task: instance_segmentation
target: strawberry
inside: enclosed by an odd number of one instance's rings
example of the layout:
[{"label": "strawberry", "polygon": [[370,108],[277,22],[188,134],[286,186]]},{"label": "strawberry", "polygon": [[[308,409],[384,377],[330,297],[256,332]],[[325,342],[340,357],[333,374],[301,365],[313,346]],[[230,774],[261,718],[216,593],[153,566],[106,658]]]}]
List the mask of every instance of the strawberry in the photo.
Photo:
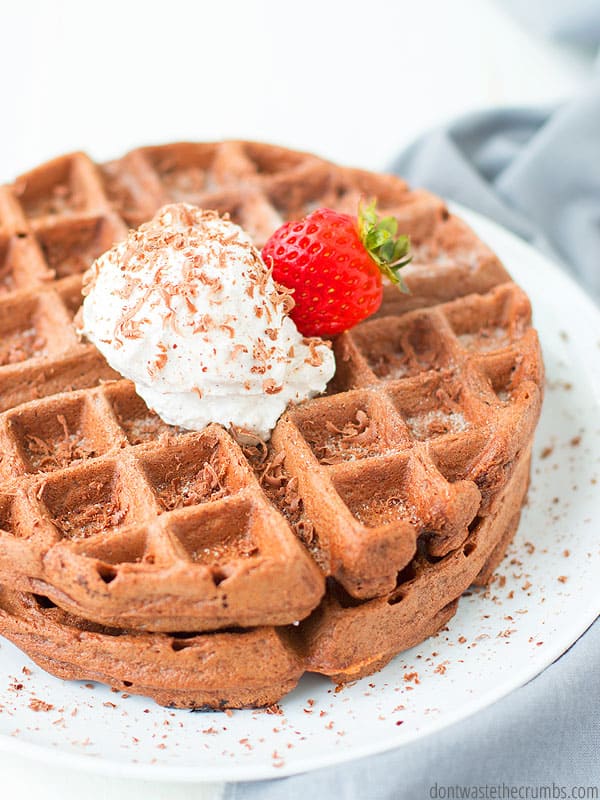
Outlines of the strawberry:
[{"label": "strawberry", "polygon": [[382,274],[403,291],[407,291],[398,270],[410,261],[408,236],[402,235],[396,238],[398,224],[396,218],[388,217],[378,220],[374,201],[365,207],[359,205],[358,218],[326,208],[317,209],[301,220],[289,222],[280,227],[265,244],[262,253],[265,263],[272,268],[275,280],[294,292],[295,305],[290,314],[302,335],[330,337],[350,328],[378,310],[382,300]]}]

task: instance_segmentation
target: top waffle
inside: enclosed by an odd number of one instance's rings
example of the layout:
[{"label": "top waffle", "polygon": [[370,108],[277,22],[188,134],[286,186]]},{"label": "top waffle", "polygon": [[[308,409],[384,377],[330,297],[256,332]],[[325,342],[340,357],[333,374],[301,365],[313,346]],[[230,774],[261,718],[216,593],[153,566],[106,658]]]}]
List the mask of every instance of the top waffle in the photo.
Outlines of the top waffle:
[{"label": "top waffle", "polygon": [[[461,546],[477,521],[487,514],[531,438],[539,412],[542,366],[528,301],[487,247],[432,194],[410,189],[397,178],[337,167],[315,157],[267,145],[226,141],[219,144],[181,144],[139,149],[112,163],[96,165],[80,153],[44,165],[0,190],[0,575],[20,589],[44,595],[65,609],[104,624],[153,630],[178,631],[286,624],[307,616],[324,595],[326,575],[336,580],[350,597],[364,600],[390,592],[422,543],[433,560]],[[81,276],[93,259],[167,202],[182,201],[228,213],[262,244],[278,225],[321,205],[353,212],[361,195],[377,197],[380,212],[396,216],[413,241],[413,263],[403,271],[410,296],[388,286],[378,315],[336,339],[337,372],[327,395],[293,408],[278,422],[269,448],[212,426],[199,433],[186,433],[163,424],[89,345],[79,343],[71,321],[81,302]]]}]

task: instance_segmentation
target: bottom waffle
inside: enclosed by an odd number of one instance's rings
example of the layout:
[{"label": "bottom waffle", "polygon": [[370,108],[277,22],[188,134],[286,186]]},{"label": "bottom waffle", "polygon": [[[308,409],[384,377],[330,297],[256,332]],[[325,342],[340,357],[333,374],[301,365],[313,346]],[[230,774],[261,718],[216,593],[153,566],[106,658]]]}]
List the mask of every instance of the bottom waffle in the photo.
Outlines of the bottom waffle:
[{"label": "bottom waffle", "polygon": [[45,670],[63,679],[97,681],[129,693],[150,697],[162,705],[182,708],[217,709],[272,705],[295,686],[303,672],[303,666],[290,641],[286,630],[268,627],[203,634],[158,634],[122,631],[90,623],[61,610],[41,596],[12,592],[2,588],[0,592],[0,631]]},{"label": "bottom waffle", "polygon": [[62,678],[99,681],[129,693],[145,695],[166,706],[190,708],[234,708],[271,705],[294,687],[304,671],[323,673],[339,683],[354,680],[382,668],[395,654],[412,646],[438,631],[454,615],[460,595],[473,583],[487,583],[516,530],[529,481],[530,451],[522,454],[507,485],[484,517],[476,519],[463,546],[437,560],[422,551],[400,575],[397,588],[384,598],[362,602],[349,597],[337,584],[331,583],[324,601],[312,615],[298,626],[238,629],[202,634],[177,634],[130,632],[89,623],[62,610],[43,597],[0,588],[0,631],[47,671]]}]

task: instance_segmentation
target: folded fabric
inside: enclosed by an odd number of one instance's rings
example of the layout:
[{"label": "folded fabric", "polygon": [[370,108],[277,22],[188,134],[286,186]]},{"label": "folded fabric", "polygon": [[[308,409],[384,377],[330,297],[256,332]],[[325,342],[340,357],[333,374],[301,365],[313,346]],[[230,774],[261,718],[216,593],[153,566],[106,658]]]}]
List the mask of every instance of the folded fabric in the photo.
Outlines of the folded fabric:
[{"label": "folded fabric", "polygon": [[425,187],[487,215],[531,242],[569,268],[595,298],[600,301],[600,76],[596,76],[577,97],[555,109],[503,109],[469,115],[445,127],[427,134],[412,145],[395,162],[392,169],[415,186]]},{"label": "folded fabric", "polygon": [[571,0],[560,2],[548,2],[548,0],[501,0],[502,6],[507,10],[525,26],[534,32],[556,41],[585,47],[598,48],[600,41],[600,8],[597,0]]}]

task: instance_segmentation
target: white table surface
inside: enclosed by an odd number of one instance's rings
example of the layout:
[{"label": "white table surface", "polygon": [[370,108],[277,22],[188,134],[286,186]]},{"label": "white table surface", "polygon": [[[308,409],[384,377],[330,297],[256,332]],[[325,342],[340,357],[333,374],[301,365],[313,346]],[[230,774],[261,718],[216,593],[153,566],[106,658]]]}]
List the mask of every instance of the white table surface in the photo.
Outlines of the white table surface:
[{"label": "white table surface", "polygon": [[[0,2],[0,66],[3,105],[0,183],[47,159],[70,150],[84,149],[97,159],[111,158],[136,145],[188,139],[255,138],[313,151],[340,162],[382,170],[399,150],[426,128],[467,111],[496,105],[545,104],[569,96],[591,67],[585,55],[535,39],[517,26],[493,0],[383,0],[286,3],[279,0],[186,1],[105,0],[94,5],[73,0]],[[1,796],[14,799],[72,800],[188,798],[217,800],[222,794],[222,785],[180,786],[129,781],[53,768],[0,752]]]}]

